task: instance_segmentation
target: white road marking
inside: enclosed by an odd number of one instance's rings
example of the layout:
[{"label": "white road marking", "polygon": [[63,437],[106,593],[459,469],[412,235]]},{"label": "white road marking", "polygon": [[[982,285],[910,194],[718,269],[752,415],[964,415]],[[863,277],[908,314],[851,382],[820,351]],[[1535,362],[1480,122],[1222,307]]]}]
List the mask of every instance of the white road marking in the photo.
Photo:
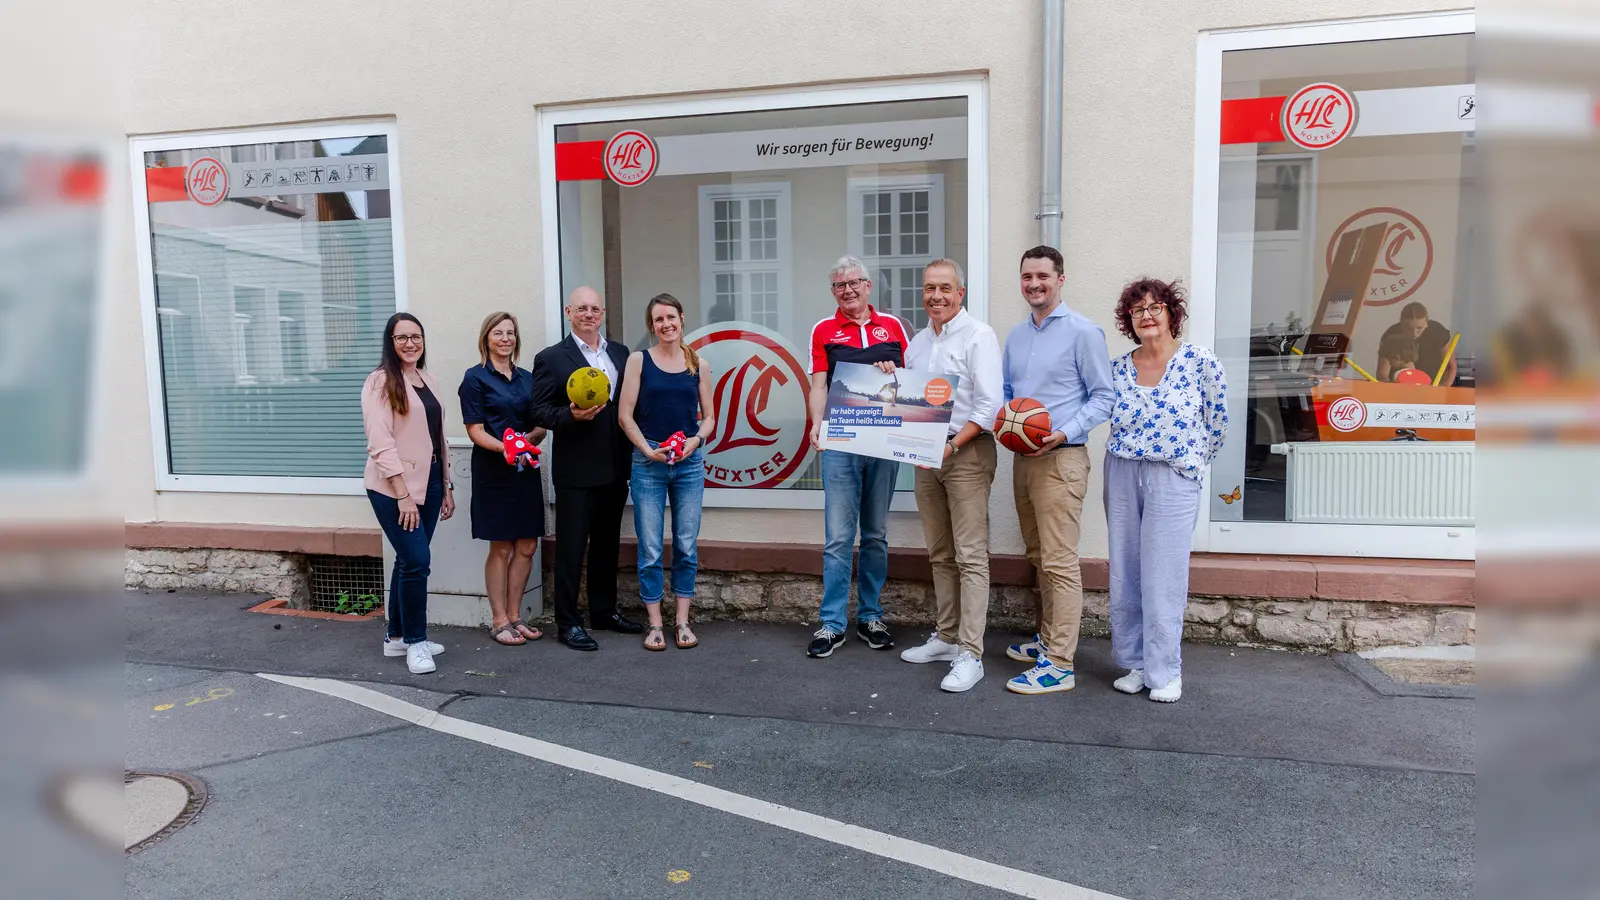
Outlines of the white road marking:
[{"label": "white road marking", "polygon": [[978,859],[923,843],[842,822],[583,751],[440,714],[371,689],[335,680],[257,673],[264,679],[342,699],[415,725],[517,753],[527,757],[670,796],[713,809],[933,871],[971,883],[1038,900],[1120,900],[1124,898]]}]

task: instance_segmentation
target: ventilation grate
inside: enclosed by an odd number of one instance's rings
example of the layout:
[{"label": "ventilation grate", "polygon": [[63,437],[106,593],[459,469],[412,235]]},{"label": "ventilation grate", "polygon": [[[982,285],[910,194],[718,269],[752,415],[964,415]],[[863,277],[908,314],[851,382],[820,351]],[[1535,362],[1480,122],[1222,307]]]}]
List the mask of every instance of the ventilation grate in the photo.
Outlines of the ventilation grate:
[{"label": "ventilation grate", "polygon": [[311,572],[311,591],[309,609],[316,611],[365,614],[382,608],[386,589],[382,558],[321,555],[310,555],[308,559]]}]

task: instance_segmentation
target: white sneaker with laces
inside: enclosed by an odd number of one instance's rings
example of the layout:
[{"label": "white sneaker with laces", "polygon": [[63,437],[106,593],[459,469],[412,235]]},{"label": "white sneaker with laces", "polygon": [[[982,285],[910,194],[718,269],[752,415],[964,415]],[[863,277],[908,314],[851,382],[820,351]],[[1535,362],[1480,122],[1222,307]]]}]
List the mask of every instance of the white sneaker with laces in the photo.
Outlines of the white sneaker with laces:
[{"label": "white sneaker with laces", "polygon": [[1149,699],[1159,702],[1169,703],[1179,701],[1182,692],[1181,676],[1172,679],[1165,687],[1150,690]]},{"label": "white sneaker with laces", "polygon": [[962,650],[955,659],[949,672],[940,684],[941,689],[948,692],[964,692],[972,688],[983,678],[984,673],[982,663],[971,652]]},{"label": "white sneaker with laces", "polygon": [[961,653],[960,647],[956,644],[944,642],[935,631],[923,645],[910,648],[902,652],[901,659],[907,662],[921,664],[939,661],[955,661]]},{"label": "white sneaker with laces", "polygon": [[1115,680],[1113,686],[1115,690],[1128,694],[1138,694],[1144,687],[1143,677],[1144,673],[1142,669],[1135,668],[1130,670],[1127,674]]},{"label": "white sneaker with laces", "polygon": [[[408,645],[401,641],[386,638],[383,646],[384,656],[389,657],[397,657],[406,656]],[[426,641],[430,656],[436,656],[443,653],[445,649],[443,645],[430,641]]]},{"label": "white sneaker with laces", "polygon": [[426,641],[407,645],[406,654],[408,668],[412,674],[426,674],[436,671],[436,667]]}]

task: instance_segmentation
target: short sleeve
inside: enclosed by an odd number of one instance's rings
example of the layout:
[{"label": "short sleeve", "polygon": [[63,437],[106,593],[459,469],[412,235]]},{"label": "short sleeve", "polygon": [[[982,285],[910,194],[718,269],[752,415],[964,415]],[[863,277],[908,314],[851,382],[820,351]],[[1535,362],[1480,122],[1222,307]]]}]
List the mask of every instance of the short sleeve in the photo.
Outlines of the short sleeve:
[{"label": "short sleeve", "polygon": [[812,374],[825,373],[829,370],[828,360],[826,352],[826,344],[822,337],[822,326],[823,322],[819,322],[812,330],[810,351],[811,363],[810,371]]},{"label": "short sleeve", "polygon": [[486,418],[484,407],[484,384],[470,368],[466,373],[458,390],[458,396],[462,413],[463,425],[485,424]]}]

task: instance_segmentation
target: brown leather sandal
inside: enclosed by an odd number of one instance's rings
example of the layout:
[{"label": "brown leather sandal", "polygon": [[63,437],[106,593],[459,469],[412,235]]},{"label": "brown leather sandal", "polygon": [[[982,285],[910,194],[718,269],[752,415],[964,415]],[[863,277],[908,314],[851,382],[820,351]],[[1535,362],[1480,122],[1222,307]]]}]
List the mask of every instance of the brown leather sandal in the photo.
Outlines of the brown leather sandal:
[{"label": "brown leather sandal", "polygon": [[519,646],[527,642],[510,623],[491,630],[491,638],[498,643],[507,646]]},{"label": "brown leather sandal", "polygon": [[646,650],[657,652],[663,651],[667,648],[662,626],[649,626],[646,630],[643,645]]},{"label": "brown leather sandal", "polygon": [[508,624],[526,641],[537,641],[543,637],[543,632],[539,629],[527,624],[519,618],[513,620]]}]

